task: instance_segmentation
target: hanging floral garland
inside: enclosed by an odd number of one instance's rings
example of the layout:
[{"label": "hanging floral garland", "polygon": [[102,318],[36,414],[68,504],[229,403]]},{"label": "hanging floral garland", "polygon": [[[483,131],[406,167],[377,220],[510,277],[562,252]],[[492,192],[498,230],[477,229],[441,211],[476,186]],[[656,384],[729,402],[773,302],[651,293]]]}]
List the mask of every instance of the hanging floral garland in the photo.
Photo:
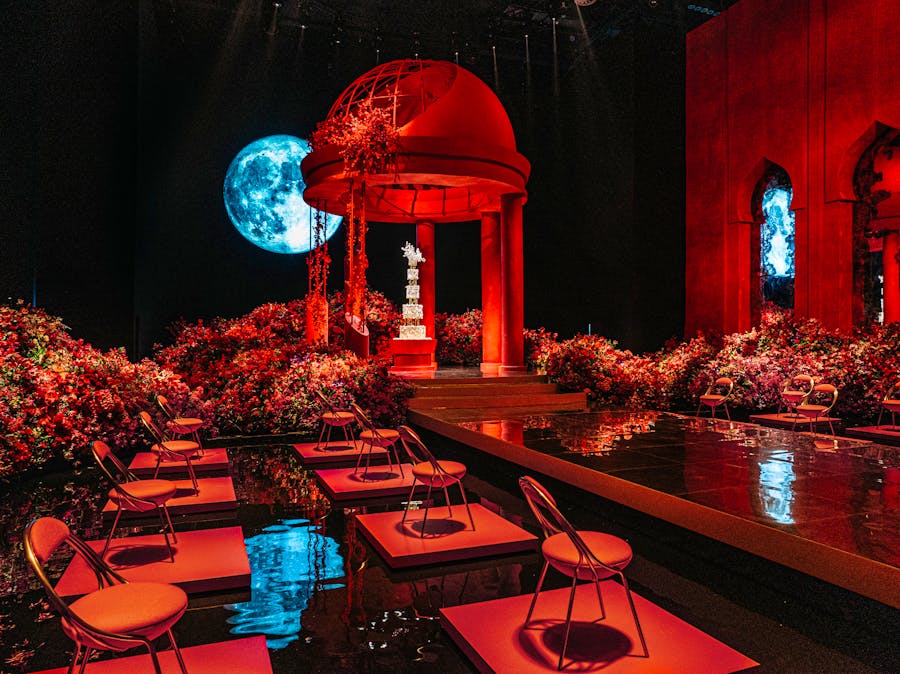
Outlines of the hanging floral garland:
[{"label": "hanging floral garland", "polygon": [[328,344],[328,320],[327,275],[331,260],[328,249],[326,234],[326,213],[317,208],[315,212],[312,231],[313,235],[313,246],[307,258],[307,262],[309,270],[309,283],[306,304],[306,339],[308,344]]},{"label": "hanging floral garland", "polygon": [[365,244],[367,225],[365,210],[366,179],[368,175],[396,170],[399,147],[399,130],[394,124],[390,110],[374,106],[369,98],[348,109],[345,114],[332,116],[318,124],[310,139],[313,149],[329,145],[337,147],[344,162],[344,172],[349,179],[346,214],[347,236],[347,259],[345,281],[345,312],[363,322],[366,314],[365,300],[367,261]]}]

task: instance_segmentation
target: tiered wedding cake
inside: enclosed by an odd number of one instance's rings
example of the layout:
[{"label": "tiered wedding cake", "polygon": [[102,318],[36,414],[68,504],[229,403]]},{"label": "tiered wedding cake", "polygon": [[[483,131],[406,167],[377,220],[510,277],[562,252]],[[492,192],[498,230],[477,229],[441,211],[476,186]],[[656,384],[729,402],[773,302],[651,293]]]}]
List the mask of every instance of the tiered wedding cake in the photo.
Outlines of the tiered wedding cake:
[{"label": "tiered wedding cake", "polygon": [[402,314],[403,322],[399,330],[399,340],[426,340],[426,327],[419,322],[423,319],[423,307],[418,301],[420,292],[419,279],[419,272],[417,264],[425,261],[420,250],[407,241],[402,250],[408,261],[406,293],[407,303],[402,304]]}]

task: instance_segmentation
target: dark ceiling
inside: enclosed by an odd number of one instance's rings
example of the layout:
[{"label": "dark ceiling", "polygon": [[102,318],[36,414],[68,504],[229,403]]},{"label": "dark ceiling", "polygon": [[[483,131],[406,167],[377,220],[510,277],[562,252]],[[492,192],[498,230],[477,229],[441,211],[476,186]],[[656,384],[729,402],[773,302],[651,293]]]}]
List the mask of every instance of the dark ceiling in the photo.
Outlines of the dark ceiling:
[{"label": "dark ceiling", "polygon": [[586,53],[622,33],[645,26],[662,26],[686,32],[698,26],[733,4],[736,0],[522,0],[515,2],[484,0],[154,0],[157,21],[165,16],[172,25],[182,25],[186,13],[200,26],[233,21],[235,17],[256,22],[261,36],[335,49],[370,49],[375,61],[414,57],[454,60],[469,67],[487,67],[493,61],[530,61],[533,65],[554,64],[565,70]]}]

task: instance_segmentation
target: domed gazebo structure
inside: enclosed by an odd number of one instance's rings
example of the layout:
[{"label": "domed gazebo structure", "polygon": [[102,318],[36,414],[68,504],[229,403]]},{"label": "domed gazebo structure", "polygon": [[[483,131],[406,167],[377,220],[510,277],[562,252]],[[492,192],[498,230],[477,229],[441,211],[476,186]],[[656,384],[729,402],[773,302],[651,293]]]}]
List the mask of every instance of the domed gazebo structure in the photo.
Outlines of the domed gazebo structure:
[{"label": "domed gazebo structure", "polygon": [[[487,374],[511,374],[524,371],[522,209],[527,197],[526,184],[531,169],[528,160],[517,152],[513,130],[505,110],[493,91],[475,75],[447,61],[402,60],[382,64],[355,80],[330,108],[329,118],[352,114],[363,101],[390,113],[401,137],[396,170],[367,175],[364,204],[368,221],[416,224],[416,243],[427,261],[420,268],[419,282],[427,337],[434,339],[435,275],[434,227],[438,224],[481,220],[481,258],[484,347],[482,369]],[[327,145],[315,148],[302,162],[306,201],[331,213],[345,215],[347,196],[354,176],[347,173],[338,147]]]}]

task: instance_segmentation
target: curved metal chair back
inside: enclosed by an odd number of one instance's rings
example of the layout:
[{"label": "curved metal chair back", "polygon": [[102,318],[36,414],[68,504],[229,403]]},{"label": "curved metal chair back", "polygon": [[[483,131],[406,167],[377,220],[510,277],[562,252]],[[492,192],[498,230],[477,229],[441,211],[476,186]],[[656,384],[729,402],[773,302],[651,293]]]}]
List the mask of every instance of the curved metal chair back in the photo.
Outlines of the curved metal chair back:
[{"label": "curved metal chair back", "polygon": [[805,374],[797,374],[785,380],[782,389],[782,393],[786,393],[790,391],[802,391],[806,393],[811,392],[815,384],[815,379],[813,376]]},{"label": "curved metal chair back", "polygon": [[175,419],[176,415],[169,404],[167,398],[162,395],[157,395],[156,398],[158,405],[166,416],[170,419]]},{"label": "curved metal chair back", "polygon": [[167,441],[168,439],[158,425],[153,420],[149,413],[145,411],[141,411],[138,416],[141,423],[148,431],[154,439],[156,443],[161,444]]},{"label": "curved metal chair back", "polygon": [[350,406],[350,410],[354,415],[360,426],[365,430],[371,431],[377,434],[377,430],[365,412],[358,404],[354,402]]},{"label": "curved metal chair back", "polygon": [[828,414],[834,406],[838,398],[838,389],[833,385],[825,383],[815,384],[811,392],[806,396],[801,404],[806,405],[813,404],[822,405],[826,408],[817,416],[824,416]]},{"label": "curved metal chair back", "polygon": [[313,394],[316,399],[323,408],[324,411],[334,413],[338,410],[331,404],[330,400],[326,397],[320,389],[315,389]]},{"label": "curved metal chair back", "polygon": [[446,473],[418,435],[408,426],[403,425],[397,428],[400,435],[401,442],[408,456],[414,464],[421,463],[430,463],[436,473]]},{"label": "curved metal chair back", "polygon": [[[130,509],[139,509],[139,506],[155,507],[155,503],[133,496],[121,484],[139,479],[112,453],[109,446],[101,441],[93,441],[91,451],[96,463],[102,472],[122,499],[126,502],[126,506]],[[111,470],[107,463],[111,464],[115,471]]]},{"label": "curved metal chair back", "polygon": [[891,412],[891,425],[896,427],[896,414],[900,409],[900,380],[897,380],[893,385],[886,393],[882,401],[876,426],[880,426],[884,411],[887,409]]}]

